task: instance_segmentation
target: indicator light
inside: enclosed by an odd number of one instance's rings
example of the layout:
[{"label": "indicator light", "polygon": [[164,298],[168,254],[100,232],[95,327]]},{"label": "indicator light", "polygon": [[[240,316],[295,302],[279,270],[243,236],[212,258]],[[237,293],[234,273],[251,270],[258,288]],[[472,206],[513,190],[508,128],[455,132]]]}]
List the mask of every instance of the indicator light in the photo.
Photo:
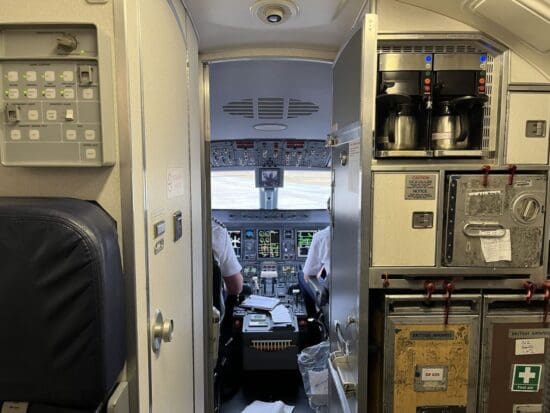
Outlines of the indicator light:
[{"label": "indicator light", "polygon": [[424,86],[425,93],[426,92],[430,92],[431,89],[430,86]]},{"label": "indicator light", "polygon": [[432,60],[432,56],[430,55],[426,55],[425,60],[427,62],[431,62]]},{"label": "indicator light", "polygon": [[424,80],[424,84],[429,85],[431,84],[431,79],[429,78],[425,78]]},{"label": "indicator light", "polygon": [[479,80],[479,84],[483,85],[483,83],[484,85],[486,81],[485,78],[480,78]]},{"label": "indicator light", "polygon": [[485,91],[485,87],[483,86],[479,86],[478,90],[481,92],[484,92]]},{"label": "indicator light", "polygon": [[480,62],[483,63],[487,61],[487,56],[485,55],[481,55],[480,58]]}]

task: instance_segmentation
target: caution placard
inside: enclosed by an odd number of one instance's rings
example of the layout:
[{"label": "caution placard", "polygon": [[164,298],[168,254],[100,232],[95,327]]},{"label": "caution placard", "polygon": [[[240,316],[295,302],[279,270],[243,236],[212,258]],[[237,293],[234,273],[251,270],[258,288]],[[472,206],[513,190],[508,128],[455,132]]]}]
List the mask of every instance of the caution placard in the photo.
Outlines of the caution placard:
[{"label": "caution placard", "polygon": [[513,366],[511,391],[516,392],[538,392],[540,388],[540,384],[542,372],[542,364],[514,364]]}]

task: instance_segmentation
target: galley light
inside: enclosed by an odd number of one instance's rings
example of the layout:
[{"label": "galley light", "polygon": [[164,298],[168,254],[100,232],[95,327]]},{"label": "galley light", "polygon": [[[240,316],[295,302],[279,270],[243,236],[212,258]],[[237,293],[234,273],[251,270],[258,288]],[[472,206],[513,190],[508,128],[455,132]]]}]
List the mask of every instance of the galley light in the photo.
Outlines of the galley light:
[{"label": "galley light", "polygon": [[292,17],[296,16],[298,13],[298,8],[291,0],[259,0],[250,9],[251,13],[265,23],[271,25],[278,25],[283,23]]}]

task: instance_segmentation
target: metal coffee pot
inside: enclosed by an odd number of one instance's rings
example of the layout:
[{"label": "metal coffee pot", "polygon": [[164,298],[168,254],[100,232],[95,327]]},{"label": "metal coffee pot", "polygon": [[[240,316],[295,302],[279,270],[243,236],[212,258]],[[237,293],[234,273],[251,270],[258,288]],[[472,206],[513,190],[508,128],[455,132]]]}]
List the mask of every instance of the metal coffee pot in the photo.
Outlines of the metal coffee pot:
[{"label": "metal coffee pot", "polygon": [[435,105],[432,123],[432,147],[435,149],[443,150],[468,149],[468,138],[470,134],[471,126],[471,111],[474,105],[482,105],[486,101],[486,97],[463,96],[457,99],[440,101]]},{"label": "metal coffee pot", "polygon": [[412,150],[417,148],[418,127],[417,120],[416,106],[410,102],[410,98],[403,99],[402,95],[385,95],[388,105],[384,115],[382,129],[377,137],[377,142],[380,148],[384,150]]}]

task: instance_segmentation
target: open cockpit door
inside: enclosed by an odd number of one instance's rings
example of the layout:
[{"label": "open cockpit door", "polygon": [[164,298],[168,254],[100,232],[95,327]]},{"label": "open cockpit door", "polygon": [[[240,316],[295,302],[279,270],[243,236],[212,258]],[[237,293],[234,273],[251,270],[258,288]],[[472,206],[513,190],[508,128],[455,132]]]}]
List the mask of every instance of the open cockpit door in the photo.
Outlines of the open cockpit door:
[{"label": "open cockpit door", "polygon": [[367,370],[368,348],[367,320],[368,308],[369,233],[364,223],[368,222],[369,209],[360,207],[370,198],[370,173],[361,161],[372,149],[375,115],[374,106],[376,94],[377,30],[377,15],[367,14],[360,29],[353,35],[336,59],[333,74],[334,85],[333,110],[332,166],[333,174],[333,236],[330,317],[330,332],[331,354],[329,362],[330,380],[330,412],[365,412],[367,404]]}]

